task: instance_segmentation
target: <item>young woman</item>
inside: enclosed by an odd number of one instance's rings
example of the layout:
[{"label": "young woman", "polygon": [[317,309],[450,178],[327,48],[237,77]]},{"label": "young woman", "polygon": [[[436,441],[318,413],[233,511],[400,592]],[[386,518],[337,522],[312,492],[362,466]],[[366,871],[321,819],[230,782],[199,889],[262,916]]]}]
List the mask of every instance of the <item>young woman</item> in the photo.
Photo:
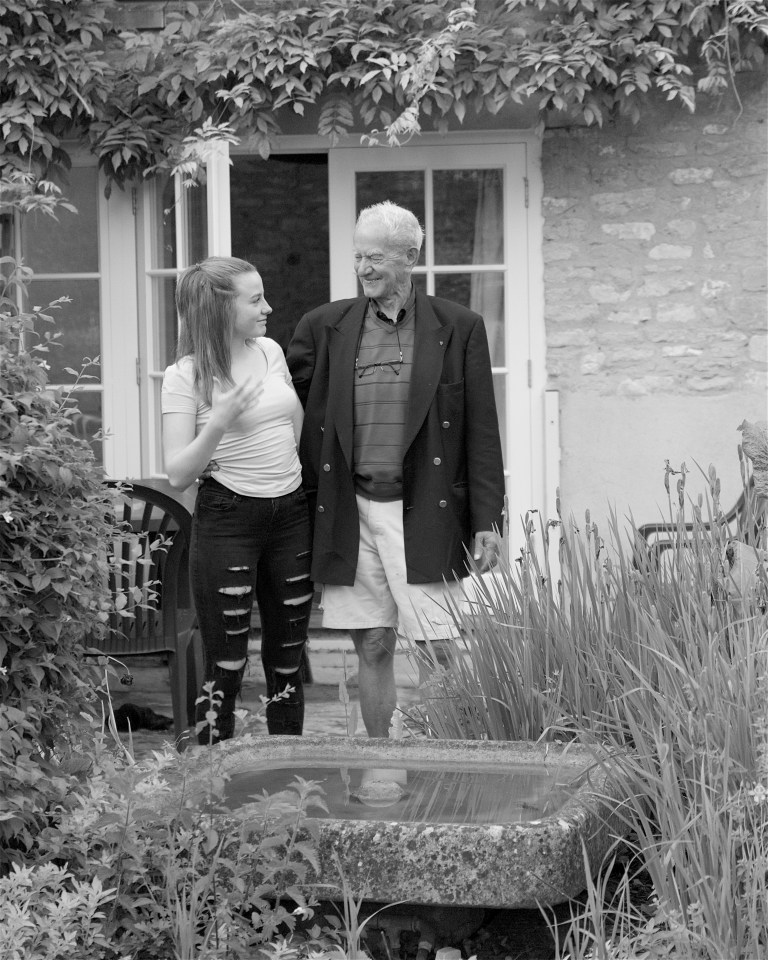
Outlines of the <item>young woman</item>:
[{"label": "young woman", "polygon": [[311,534],[297,448],[303,415],[280,346],[265,336],[270,307],[265,298],[261,276],[251,264],[237,258],[211,257],[187,269],[179,278],[176,295],[180,329],[176,363],[166,369],[162,388],[163,446],[166,472],[172,486],[182,490],[204,475],[199,484],[192,525],[191,580],[205,654],[205,682],[212,681],[219,696],[198,704],[197,721],[204,721],[210,708],[217,714],[212,730],[207,722],[198,734],[200,744],[230,738],[234,731],[234,709],[244,673],[254,595],[258,603],[262,627],[262,656],[269,698],[281,695],[266,708],[269,734],[302,734],[304,702],[300,671],[313,593],[310,577]]}]

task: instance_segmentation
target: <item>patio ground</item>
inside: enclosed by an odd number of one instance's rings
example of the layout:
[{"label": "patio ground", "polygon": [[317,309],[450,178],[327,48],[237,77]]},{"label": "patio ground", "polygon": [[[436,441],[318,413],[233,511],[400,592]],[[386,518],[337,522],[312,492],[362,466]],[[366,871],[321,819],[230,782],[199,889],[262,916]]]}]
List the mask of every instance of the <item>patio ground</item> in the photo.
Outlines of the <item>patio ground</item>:
[{"label": "patio ground", "polygon": [[[347,632],[316,630],[311,632],[309,647],[313,683],[305,686],[306,707],[304,732],[309,735],[343,736],[347,734],[348,717],[357,701],[357,660],[351,638]],[[114,710],[127,703],[148,708],[169,718],[172,714],[169,674],[166,663],[159,657],[136,658],[124,660],[135,682],[130,686],[123,686],[113,680],[110,685]],[[253,713],[263,712],[260,697],[265,696],[266,690],[260,659],[260,639],[255,632],[249,644],[249,663],[243,683],[241,700],[237,706]],[[394,660],[399,703],[405,708],[419,700],[417,671],[405,649],[399,649]],[[141,729],[132,733],[134,754],[138,760],[173,738],[172,731],[153,731]],[[340,684],[344,677],[350,702],[346,709],[340,698]],[[364,734],[362,720],[358,718],[357,733]]]}]

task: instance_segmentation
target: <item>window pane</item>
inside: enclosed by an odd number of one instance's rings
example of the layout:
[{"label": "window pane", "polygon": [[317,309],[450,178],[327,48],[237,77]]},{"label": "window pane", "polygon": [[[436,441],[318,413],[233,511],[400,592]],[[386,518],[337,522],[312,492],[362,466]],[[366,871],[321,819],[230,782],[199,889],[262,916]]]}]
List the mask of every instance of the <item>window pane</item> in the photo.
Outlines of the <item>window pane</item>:
[{"label": "window pane", "polygon": [[472,264],[503,264],[503,173],[501,169],[480,170],[454,169],[433,171],[434,202],[434,258],[437,265]]},{"label": "window pane", "polygon": [[0,257],[16,257],[13,226],[14,224],[14,218],[12,213],[0,213]]},{"label": "window pane", "polygon": [[102,394],[97,391],[77,390],[74,394],[78,409],[72,420],[73,430],[76,436],[89,442],[93,450],[97,463],[103,464],[103,445],[101,440],[94,440],[96,433],[102,429]]},{"label": "window pane", "polygon": [[330,263],[328,209],[328,154],[274,154],[266,161],[257,157],[235,156],[230,171],[232,254],[255,265],[262,277],[266,297],[273,311],[267,322],[267,336],[277,341],[285,351],[299,318],[309,310],[330,300]]},{"label": "window pane", "polygon": [[186,218],[188,262],[185,266],[198,262],[206,258],[208,254],[207,225],[207,189],[205,185],[196,185],[185,188],[182,195],[186,204]]},{"label": "window pane", "polygon": [[176,267],[177,247],[176,238],[174,182],[166,174],[157,178],[155,195],[158,207],[154,221],[156,232],[151,267],[157,269]]},{"label": "window pane", "polygon": [[162,388],[163,378],[160,373],[150,376],[149,383],[149,388],[152,399],[153,408],[156,412],[157,422],[154,429],[150,432],[154,449],[151,462],[157,465],[161,471],[164,469],[164,456],[162,448]]},{"label": "window pane", "polygon": [[493,378],[495,400],[500,432],[503,462],[507,464],[507,457],[506,438],[507,434],[506,423],[506,376],[503,374],[495,374]]},{"label": "window pane", "polygon": [[504,291],[503,271],[451,274],[435,274],[435,296],[455,301],[483,316],[486,328],[492,365],[496,367],[505,366]]},{"label": "window pane", "polygon": [[[46,333],[62,333],[55,345],[51,345],[45,358],[51,367],[49,378],[52,383],[72,383],[72,376],[63,371],[67,367],[80,371],[84,358],[94,359],[101,354],[100,326],[99,281],[95,279],[72,279],[48,281],[31,280],[29,287],[28,306],[41,306],[43,313],[53,318],[53,325],[40,320],[35,329],[42,339]],[[48,304],[62,296],[70,297],[72,301],[48,310]],[[90,382],[101,382],[100,367],[93,367],[86,372],[96,380]]]},{"label": "window pane", "polygon": [[98,247],[98,175],[96,167],[75,167],[70,170],[60,185],[65,197],[77,207],[77,215],[61,207],[57,212],[57,220],[38,211],[21,216],[22,254],[25,263],[38,273],[72,273],[99,272]]},{"label": "window pane", "polygon": [[[425,222],[425,171],[373,171],[373,172],[356,172],[356,209],[358,213],[367,206],[387,200],[391,201],[410,210],[423,226]],[[424,246],[422,248],[418,264],[424,264]]]},{"label": "window pane", "polygon": [[155,346],[156,368],[162,370],[175,361],[176,344],[178,336],[178,325],[175,307],[175,291],[176,281],[175,277],[152,277],[151,281],[152,297],[152,321],[151,328],[156,338]]}]

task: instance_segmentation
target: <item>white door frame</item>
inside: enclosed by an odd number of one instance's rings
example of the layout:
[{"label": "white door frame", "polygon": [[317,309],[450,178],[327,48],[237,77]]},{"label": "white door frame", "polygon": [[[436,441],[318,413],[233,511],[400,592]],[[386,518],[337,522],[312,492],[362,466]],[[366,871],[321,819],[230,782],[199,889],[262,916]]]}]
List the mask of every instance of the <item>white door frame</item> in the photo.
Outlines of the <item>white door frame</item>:
[{"label": "white door frame", "polygon": [[102,413],[104,433],[103,456],[105,476],[122,479],[133,475],[140,465],[141,425],[139,384],[137,375],[138,347],[138,307],[135,199],[132,190],[113,190],[107,200],[104,191],[106,180],[102,173],[100,181],[99,218],[101,293],[101,368],[103,392]]},{"label": "white door frame", "polygon": [[[158,234],[156,220],[158,213],[157,183],[153,181],[145,185],[141,193],[140,223],[138,251],[139,329],[139,349],[136,354],[142,401],[142,422],[141,455],[132,476],[165,477],[162,460],[160,390],[164,369],[162,365],[156,328],[153,324],[154,302],[153,278],[175,277],[190,264],[188,217],[188,191],[177,174],[174,184],[174,214],[176,262],[172,267],[155,267],[159,259],[156,247]],[[227,145],[223,143],[206,161],[206,187],[207,255],[229,256],[231,252],[229,153]]]},{"label": "white door frame", "polygon": [[332,299],[358,295],[352,267],[352,235],[355,218],[354,175],[357,170],[406,169],[465,167],[502,167],[505,171],[504,263],[505,273],[505,366],[493,371],[506,376],[506,473],[509,499],[511,548],[523,543],[521,516],[532,507],[546,514],[559,480],[557,469],[559,457],[547,464],[547,452],[553,450],[551,399],[547,416],[544,322],[540,150],[540,138],[532,133],[500,132],[475,134],[423,135],[401,148],[371,148],[352,146],[332,149],[329,153],[329,211]]}]

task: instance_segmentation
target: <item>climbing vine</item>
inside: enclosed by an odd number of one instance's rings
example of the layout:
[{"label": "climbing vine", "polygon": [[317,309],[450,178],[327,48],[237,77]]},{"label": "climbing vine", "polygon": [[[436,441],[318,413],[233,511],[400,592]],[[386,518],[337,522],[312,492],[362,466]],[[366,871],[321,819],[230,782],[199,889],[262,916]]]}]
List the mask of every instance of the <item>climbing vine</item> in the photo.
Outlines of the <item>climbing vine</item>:
[{"label": "climbing vine", "polygon": [[621,115],[637,121],[647,96],[655,92],[693,111],[698,96],[733,94],[739,107],[736,79],[741,72],[763,68],[768,32],[768,14],[763,0],[453,0],[319,0],[310,4],[291,0],[190,3],[170,11],[160,32],[117,31],[110,23],[110,6],[102,0],[0,0],[0,42],[10,53],[0,65],[0,174],[19,169],[43,177],[51,166],[69,161],[61,138],[68,132],[85,139],[111,181],[121,183],[173,167],[192,172],[213,143],[248,136],[262,156],[268,156],[285,114],[317,110],[316,131],[334,142],[354,131],[374,141],[399,144],[425,127],[441,130],[473,113],[495,114],[510,103],[533,103],[545,119],[552,110],[589,124],[601,124]]}]

